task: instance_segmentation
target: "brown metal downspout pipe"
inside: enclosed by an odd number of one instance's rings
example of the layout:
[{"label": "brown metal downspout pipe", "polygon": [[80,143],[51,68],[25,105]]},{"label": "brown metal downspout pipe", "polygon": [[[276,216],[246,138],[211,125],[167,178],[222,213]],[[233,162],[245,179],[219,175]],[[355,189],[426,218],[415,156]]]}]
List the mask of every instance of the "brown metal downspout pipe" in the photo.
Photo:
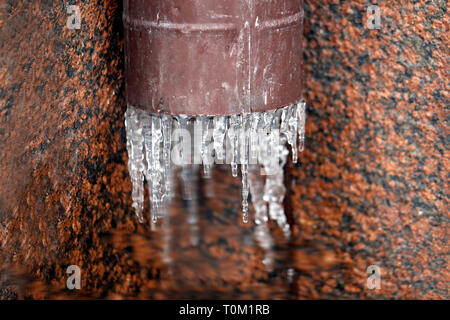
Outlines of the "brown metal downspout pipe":
[{"label": "brown metal downspout pipe", "polygon": [[[156,222],[161,207],[170,197],[172,163],[185,169],[190,164],[203,164],[204,173],[208,178],[211,164],[228,162],[231,166],[233,177],[237,177],[241,165],[243,222],[248,222],[249,165],[258,164],[264,167],[265,174],[276,176],[267,179],[263,194],[257,196],[269,206],[270,216],[275,219],[288,238],[289,232],[281,203],[284,198],[283,169],[288,152],[285,148],[286,143],[292,147],[293,162],[297,161],[298,150],[303,151],[305,107],[302,101],[302,40],[303,0],[124,0],[126,88],[128,108],[125,118],[129,159],[128,164],[133,187],[133,206],[140,221],[143,222],[143,180],[151,181],[152,222]],[[193,163],[189,150],[194,144],[185,143],[197,127],[201,133],[201,144]],[[186,131],[181,139],[183,147],[172,152],[172,125]],[[181,174],[187,184],[188,174]],[[259,216],[265,216],[262,205]]]},{"label": "brown metal downspout pipe", "polygon": [[128,104],[158,114],[198,116],[203,115],[212,116],[237,114],[263,111],[287,106],[300,101],[302,97],[301,71],[302,67],[302,38],[303,0],[159,0],[124,0],[124,22],[126,29],[126,88]]}]

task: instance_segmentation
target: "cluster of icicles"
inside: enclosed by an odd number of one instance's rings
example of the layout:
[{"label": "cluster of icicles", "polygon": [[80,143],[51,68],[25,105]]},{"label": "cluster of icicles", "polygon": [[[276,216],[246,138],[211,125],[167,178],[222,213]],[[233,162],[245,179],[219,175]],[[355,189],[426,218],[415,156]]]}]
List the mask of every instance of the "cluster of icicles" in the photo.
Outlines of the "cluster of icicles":
[{"label": "cluster of icicles", "polygon": [[129,157],[128,167],[132,182],[132,196],[135,212],[140,222],[144,221],[143,213],[144,205],[144,177],[149,189],[151,205],[151,216],[152,226],[160,218],[164,216],[167,203],[173,196],[174,168],[180,167],[184,188],[185,198],[194,200],[191,180],[196,173],[191,169],[202,164],[205,178],[210,178],[211,167],[215,164],[230,164],[233,177],[237,177],[240,165],[242,184],[242,203],[243,221],[248,222],[248,201],[250,193],[255,212],[255,225],[265,225],[269,218],[276,222],[288,238],[290,230],[283,207],[283,202],[286,190],[283,171],[289,152],[286,144],[290,145],[294,164],[298,161],[298,150],[303,152],[305,136],[305,102],[300,102],[286,107],[268,111],[226,116],[201,116],[197,117],[162,115],[155,115],[129,105],[125,118],[127,141],[127,149]]}]

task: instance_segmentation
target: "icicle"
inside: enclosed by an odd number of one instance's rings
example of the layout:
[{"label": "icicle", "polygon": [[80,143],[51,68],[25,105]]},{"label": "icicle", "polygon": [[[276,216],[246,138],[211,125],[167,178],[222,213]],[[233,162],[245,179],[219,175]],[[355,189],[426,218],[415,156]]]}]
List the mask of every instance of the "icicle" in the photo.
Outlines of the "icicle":
[{"label": "icicle", "polygon": [[172,198],[172,185],[171,162],[171,143],[172,125],[172,121],[173,121],[171,116],[162,116],[163,138],[163,157],[164,171],[163,175],[164,179],[164,187],[165,191],[164,196],[164,200]]},{"label": "icicle", "polygon": [[152,174],[151,182],[152,180],[152,221],[155,223],[160,213],[161,202],[163,193],[162,182],[163,176],[162,178],[161,155],[162,133],[161,117],[154,115],[152,118]]},{"label": "icicle", "polygon": [[291,148],[293,162],[296,163],[298,162],[297,137],[298,129],[298,124],[297,105],[295,104],[285,108],[283,108],[282,114],[282,122],[280,130],[282,134],[284,134],[287,139],[287,141]]},{"label": "icicle", "polygon": [[259,148],[260,148],[259,153],[259,161],[265,170],[265,174],[270,174],[270,170],[271,168],[270,164],[272,161],[272,152],[271,137],[272,129],[271,131],[273,120],[273,114],[274,116],[273,110],[263,113],[263,129],[260,135]]},{"label": "icicle", "polygon": [[261,119],[261,113],[257,112],[252,114],[251,113],[250,145],[250,163],[253,164],[257,164],[259,147],[258,132],[258,130],[260,130],[259,124]]},{"label": "icicle", "polygon": [[240,135],[241,140],[240,142],[241,148],[240,152],[241,158],[241,164],[242,186],[242,202],[243,220],[244,224],[248,222],[248,202],[249,190],[248,177],[249,155],[249,141],[250,137],[248,133],[248,129],[250,117],[247,113],[242,116],[242,123]]},{"label": "icicle", "polygon": [[[236,134],[235,132],[234,119],[231,118],[233,117],[229,117],[229,128],[227,132],[227,136],[229,140],[230,146],[231,149],[228,149],[228,145],[226,142],[227,154],[226,160],[229,161],[229,156],[231,153],[231,159],[230,163],[232,172],[232,176],[235,177],[237,176],[237,168],[235,168],[236,163],[237,159],[233,158],[235,157],[235,140]],[[228,151],[231,150],[231,152]]]},{"label": "icicle", "polygon": [[256,227],[254,232],[255,238],[260,247],[264,250],[265,257],[262,261],[268,270],[272,270],[273,260],[273,247],[274,243],[267,224],[268,218],[267,207],[266,203],[263,199],[264,191],[263,178],[260,174],[256,165],[249,165],[249,181],[252,197],[252,201],[255,211],[255,221]]},{"label": "icicle", "polygon": [[[187,159],[191,156],[191,143],[185,136],[181,136],[182,154],[181,156],[182,160],[182,170],[181,177],[183,181],[183,196],[184,200],[192,200],[192,195],[193,191],[192,184],[191,170],[190,165],[191,167],[191,159]],[[181,132],[193,132],[192,127],[190,124],[190,119],[184,117],[180,117],[179,122],[180,120],[180,126]]]},{"label": "icicle", "polygon": [[201,150],[201,154],[203,165],[204,171],[204,175],[206,178],[210,178],[210,169],[211,165],[209,161],[209,157],[207,146],[207,142],[209,142],[208,137],[209,139],[209,129],[211,121],[212,120],[208,117],[203,117],[202,120],[202,137]]},{"label": "icicle", "polygon": [[286,107],[282,109],[281,119],[280,132],[281,133],[287,136],[289,132],[288,131],[288,117],[289,107]]},{"label": "icicle", "polygon": [[289,132],[289,137],[288,142],[290,145],[293,159],[293,163],[297,163],[298,161],[298,155],[297,140],[298,124],[297,109],[298,107],[296,103],[289,108],[289,118],[288,122]]},{"label": "icicle", "polygon": [[258,224],[266,223],[268,220],[267,205],[263,198],[264,194],[264,190],[263,177],[259,172],[259,167],[256,165],[250,165],[249,168],[249,183],[250,189],[252,196],[252,201],[255,211],[255,224],[260,225]]},{"label": "icicle", "polygon": [[133,201],[132,206],[135,210],[135,212],[140,222],[143,222],[144,192],[144,168],[143,139],[142,130],[139,125],[140,121],[138,111],[132,107],[129,107],[125,117],[125,122],[127,138],[127,149],[129,157],[128,166],[132,184],[132,199]]},{"label": "icicle", "polygon": [[[280,157],[280,144],[284,145],[286,141],[285,137],[280,137],[280,122],[282,109],[273,110],[272,121],[270,127],[270,143],[270,171],[271,172],[278,169],[277,167]],[[283,142],[280,141],[284,138]]]},{"label": "icicle", "polygon": [[303,101],[298,104],[298,130],[298,134],[300,142],[299,148],[300,152],[304,152],[305,140],[305,132],[306,112],[306,103]]},{"label": "icicle", "polygon": [[152,119],[151,115],[147,114],[148,113],[143,112],[141,119],[142,123],[142,127],[144,139],[145,160],[146,162],[145,177],[147,181],[148,189],[150,196],[152,193],[152,160],[153,162],[152,153]]},{"label": "icicle", "polygon": [[240,138],[239,140],[241,125],[241,116],[239,115],[232,115],[230,118],[230,123],[229,136],[232,150],[231,151],[231,157],[232,155],[231,162],[232,176],[236,178],[238,174],[239,144]]},{"label": "icicle", "polygon": [[287,221],[283,206],[283,201],[285,196],[286,188],[284,184],[284,173],[283,168],[286,162],[286,159],[289,152],[284,143],[280,143],[277,147],[278,149],[279,161],[273,161],[274,167],[270,169],[271,174],[267,176],[263,199],[269,204],[269,215],[271,219],[275,220],[283,231],[287,239],[290,235],[290,227]]},{"label": "icicle", "polygon": [[222,163],[224,159],[224,141],[227,129],[227,117],[214,117],[213,124],[214,128],[213,131],[214,147],[216,155],[216,157],[219,163]]},{"label": "icicle", "polygon": [[248,222],[248,199],[249,195],[248,178],[248,164],[243,164],[241,165],[242,183],[242,204],[243,218],[243,222],[246,223]]}]

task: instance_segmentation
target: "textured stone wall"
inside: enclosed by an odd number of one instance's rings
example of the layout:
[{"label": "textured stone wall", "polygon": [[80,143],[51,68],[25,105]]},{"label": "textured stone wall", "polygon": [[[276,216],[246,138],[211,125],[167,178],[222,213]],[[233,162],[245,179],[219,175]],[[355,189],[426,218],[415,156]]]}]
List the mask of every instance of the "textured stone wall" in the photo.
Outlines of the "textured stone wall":
[{"label": "textured stone wall", "polygon": [[[213,190],[214,197],[202,199],[201,250],[193,251],[181,235],[173,249],[183,253],[181,261],[217,261],[221,262],[198,270],[187,268],[184,274],[167,270],[161,259],[161,231],[151,232],[146,225],[139,225],[131,209],[131,186],[127,172],[124,128],[123,37],[120,1],[8,1],[2,1],[0,24],[0,298],[104,297],[109,298],[219,297],[264,298],[448,298],[448,235],[449,227],[448,196],[448,34],[449,21],[446,1],[378,1],[382,16],[380,31],[366,28],[366,1],[305,0],[305,97],[308,104],[307,145],[298,165],[288,164],[286,179],[289,191],[285,207],[293,227],[292,244],[282,247],[281,265],[288,263],[294,267],[293,282],[288,284],[282,267],[268,274],[261,263],[262,253],[253,243],[244,245],[240,242],[251,237],[251,227],[239,222],[239,182],[223,170],[216,170],[212,185],[201,186],[204,192]],[[73,263],[82,269],[82,290],[75,292],[65,290],[66,268]],[[378,263],[382,273],[381,290],[366,289],[366,267]],[[80,5],[82,20],[80,31],[66,29],[68,3]],[[282,243],[280,231],[271,226],[276,241]],[[180,202],[176,211],[184,211]]]}]

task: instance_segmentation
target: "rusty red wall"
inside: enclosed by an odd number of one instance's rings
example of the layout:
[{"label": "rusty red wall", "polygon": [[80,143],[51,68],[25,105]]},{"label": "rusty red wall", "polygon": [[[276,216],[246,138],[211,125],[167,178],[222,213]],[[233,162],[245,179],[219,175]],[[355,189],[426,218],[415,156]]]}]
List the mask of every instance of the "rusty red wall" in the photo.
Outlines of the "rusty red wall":
[{"label": "rusty red wall", "polygon": [[[449,103],[446,75],[448,68],[448,21],[445,1],[379,1],[382,17],[381,30],[367,30],[366,1],[305,0],[304,79],[306,100],[308,104],[307,146],[299,165],[288,164],[286,179],[291,187],[286,204],[294,235],[288,255],[295,269],[294,282],[287,288],[280,275],[267,275],[261,266],[260,251],[253,247],[244,248],[233,238],[225,244],[216,240],[212,227],[222,228],[228,222],[227,232],[245,233],[250,227],[240,224],[233,229],[230,225],[239,219],[239,182],[232,180],[227,172],[217,171],[214,176],[222,184],[214,186],[216,194],[236,194],[206,201],[211,210],[206,213],[214,226],[205,229],[204,246],[212,256],[226,257],[224,268],[234,268],[235,273],[222,277],[206,269],[203,277],[211,291],[205,292],[193,281],[186,293],[167,273],[159,255],[160,241],[136,220],[131,210],[131,186],[127,172],[124,128],[123,33],[120,1],[87,1],[72,2],[81,7],[81,30],[67,30],[66,1],[4,1],[1,8],[0,35],[0,298],[103,297],[244,297],[257,297],[332,298],[448,298],[448,185],[449,153],[446,147],[448,131],[446,108]],[[73,263],[83,270],[83,289],[76,293],[65,290],[66,268]],[[382,290],[367,290],[366,267],[378,263],[382,272]],[[222,280],[220,288],[211,288],[216,279]],[[186,281],[198,275],[186,273]],[[282,293],[273,292],[282,287]]]}]

